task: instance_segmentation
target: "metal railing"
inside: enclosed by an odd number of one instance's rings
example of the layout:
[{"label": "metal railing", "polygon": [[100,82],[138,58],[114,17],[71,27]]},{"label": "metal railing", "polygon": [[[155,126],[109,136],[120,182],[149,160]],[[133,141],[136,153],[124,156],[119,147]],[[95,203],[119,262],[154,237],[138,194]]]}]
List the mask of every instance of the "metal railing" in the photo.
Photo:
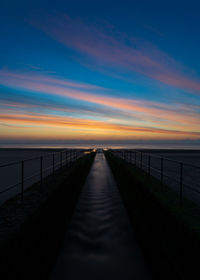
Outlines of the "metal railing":
[{"label": "metal railing", "polygon": [[152,176],[159,180],[162,189],[164,192],[164,187],[165,185],[170,187],[178,193],[181,205],[184,197],[200,204],[200,196],[196,196],[200,194],[200,167],[192,164],[176,160],[167,158],[162,156],[155,155],[151,153],[142,151],[125,149],[123,150],[111,149],[110,152],[114,155],[140,168],[144,171],[150,176]]},{"label": "metal railing", "polygon": [[0,165],[0,176],[1,180],[0,185],[0,203],[17,194],[21,194],[21,198],[23,201],[24,194],[24,190],[34,184],[39,182],[42,187],[44,177],[51,175],[55,175],[56,171],[61,169],[65,166],[69,166],[75,161],[79,158],[83,156],[88,150],[74,149],[65,150],[35,157],[29,158],[24,160],[7,163]]}]

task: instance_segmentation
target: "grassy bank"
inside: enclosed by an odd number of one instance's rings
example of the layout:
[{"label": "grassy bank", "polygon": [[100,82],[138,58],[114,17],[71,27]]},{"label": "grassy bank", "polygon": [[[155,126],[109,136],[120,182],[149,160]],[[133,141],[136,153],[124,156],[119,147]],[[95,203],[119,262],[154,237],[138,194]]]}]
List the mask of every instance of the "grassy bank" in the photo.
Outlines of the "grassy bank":
[{"label": "grassy bank", "polygon": [[122,160],[118,159],[107,153],[106,156],[116,180],[123,200],[128,212],[134,230],[136,234],[144,255],[155,279],[196,279],[195,274],[199,275],[200,234],[199,209],[194,205],[188,201],[184,201],[184,206],[179,205],[177,194],[165,187],[165,191],[162,191],[160,184],[156,179],[150,177],[143,171],[126,163]]},{"label": "grassy bank", "polygon": [[49,272],[54,262],[65,232],[71,218],[81,190],[89,171],[94,158],[94,152],[80,159],[69,168],[64,168],[54,176],[50,176],[45,179],[42,187],[38,184],[33,185],[25,194],[24,202],[21,202],[18,196],[9,201],[0,209],[1,221],[5,220],[1,228],[0,235],[0,279],[48,279]]}]

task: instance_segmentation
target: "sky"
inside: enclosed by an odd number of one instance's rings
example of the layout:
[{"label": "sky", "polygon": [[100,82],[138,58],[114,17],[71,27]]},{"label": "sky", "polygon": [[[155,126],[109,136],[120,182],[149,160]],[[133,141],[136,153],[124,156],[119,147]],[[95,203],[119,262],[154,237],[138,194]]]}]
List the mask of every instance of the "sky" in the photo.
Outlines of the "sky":
[{"label": "sky", "polygon": [[0,1],[0,143],[74,143],[78,141],[94,142],[169,141],[192,141],[196,142],[200,141],[200,31],[200,19],[199,14],[200,4],[196,1],[107,1],[64,1],[60,0],[54,1],[4,1]]}]

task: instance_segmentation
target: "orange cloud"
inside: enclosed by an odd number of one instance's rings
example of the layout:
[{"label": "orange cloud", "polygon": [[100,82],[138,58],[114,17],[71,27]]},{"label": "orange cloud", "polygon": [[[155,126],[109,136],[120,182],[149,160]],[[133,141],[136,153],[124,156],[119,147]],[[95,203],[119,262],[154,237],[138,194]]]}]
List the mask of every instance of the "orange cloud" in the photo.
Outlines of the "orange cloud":
[{"label": "orange cloud", "polygon": [[[16,125],[23,127],[23,125],[26,129],[35,130],[32,128],[36,127],[40,130],[45,128],[49,132],[48,136],[51,138],[57,135],[57,130],[65,136],[66,131],[69,137],[74,134],[78,136],[83,137],[85,131],[88,136],[97,136],[101,135],[101,137],[106,136],[111,138],[115,135],[123,139],[126,133],[126,138],[137,138],[138,136],[142,136],[148,138],[156,137],[157,138],[177,138],[189,136],[190,137],[196,138],[200,137],[200,132],[193,132],[173,130],[162,129],[143,127],[139,127],[127,125],[115,124],[106,122],[87,119],[76,118],[55,116],[47,115],[42,115],[10,114],[0,114],[0,123]],[[52,129],[54,129],[54,136],[52,136]]]},{"label": "orange cloud", "polygon": [[29,78],[29,76],[23,74],[17,75],[17,79],[13,78],[12,71],[11,72],[0,70],[0,83],[8,86],[12,86],[29,90],[36,92],[41,92],[48,95],[51,94],[56,96],[57,95],[77,100],[79,100],[104,106],[126,112],[127,116],[131,118],[137,117],[145,121],[149,120],[153,120],[152,122],[156,122],[154,119],[158,118],[165,121],[172,122],[183,125],[187,125],[200,126],[200,121],[199,114],[194,112],[193,110],[189,110],[183,106],[180,109],[180,111],[177,111],[177,105],[174,109],[167,105],[161,103],[151,102],[144,100],[140,100],[128,99],[116,97],[110,97],[110,96],[97,93],[91,93],[83,91],[77,90],[74,83],[75,88],[71,88],[59,86],[60,81],[54,79],[56,85],[46,83],[47,80],[51,80],[51,78],[46,77],[42,76],[34,81],[35,76]]}]

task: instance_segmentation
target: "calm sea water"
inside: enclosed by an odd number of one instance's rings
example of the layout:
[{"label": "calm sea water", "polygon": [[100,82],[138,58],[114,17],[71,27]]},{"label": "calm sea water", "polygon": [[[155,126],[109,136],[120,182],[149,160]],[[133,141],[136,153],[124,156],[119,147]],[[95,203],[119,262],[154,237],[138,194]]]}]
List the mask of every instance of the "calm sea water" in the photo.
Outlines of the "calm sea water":
[{"label": "calm sea water", "polygon": [[103,143],[104,144],[100,143],[76,144],[39,144],[19,144],[15,145],[11,144],[0,144],[0,149],[5,148],[21,148],[48,149],[60,149],[71,148],[75,149],[76,148],[80,149],[97,148],[105,148],[122,149],[126,149],[124,148],[131,149],[179,149],[200,150],[200,142],[198,143],[187,144],[183,143],[153,143],[149,144],[145,143],[123,144]]}]

